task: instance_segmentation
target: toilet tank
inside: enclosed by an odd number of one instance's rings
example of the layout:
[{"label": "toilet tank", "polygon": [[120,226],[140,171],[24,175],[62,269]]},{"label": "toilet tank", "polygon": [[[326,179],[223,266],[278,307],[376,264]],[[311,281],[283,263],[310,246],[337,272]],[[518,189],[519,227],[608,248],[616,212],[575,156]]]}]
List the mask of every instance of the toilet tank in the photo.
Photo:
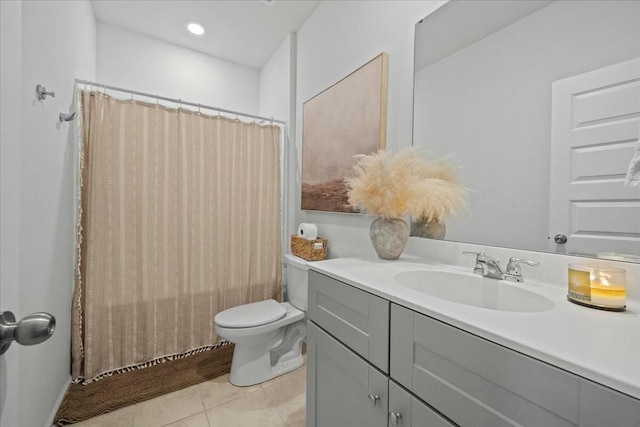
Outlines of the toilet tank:
[{"label": "toilet tank", "polygon": [[291,254],[284,254],[284,261],[286,264],[286,281],[288,301],[297,308],[306,312],[308,307],[308,272],[309,266],[307,261],[301,258]]}]

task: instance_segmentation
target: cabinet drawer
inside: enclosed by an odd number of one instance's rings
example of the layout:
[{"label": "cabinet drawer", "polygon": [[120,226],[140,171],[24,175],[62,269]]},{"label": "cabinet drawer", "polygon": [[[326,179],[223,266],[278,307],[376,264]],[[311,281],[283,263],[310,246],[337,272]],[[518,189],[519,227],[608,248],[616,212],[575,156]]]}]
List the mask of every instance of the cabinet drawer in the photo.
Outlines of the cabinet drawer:
[{"label": "cabinet drawer", "polygon": [[464,426],[569,426],[579,424],[579,410],[580,378],[554,367],[405,308],[392,304],[391,313],[391,377],[457,424]]},{"label": "cabinet drawer", "polygon": [[[388,378],[364,360],[309,320],[307,343],[308,347],[307,360],[307,427],[314,427],[385,427],[387,423],[388,397]],[[370,400],[369,395],[378,397],[376,401]]]},{"label": "cabinet drawer", "polygon": [[389,373],[389,317],[390,303],[383,299],[331,278],[310,269],[309,274],[309,318],[328,332],[385,373]]},{"label": "cabinet drawer", "polygon": [[[454,424],[451,423],[431,408],[403,389],[393,381],[389,381],[389,410],[390,414],[389,427],[397,425],[404,427],[454,427]],[[394,424],[392,417],[392,413],[401,414],[400,420]]]}]

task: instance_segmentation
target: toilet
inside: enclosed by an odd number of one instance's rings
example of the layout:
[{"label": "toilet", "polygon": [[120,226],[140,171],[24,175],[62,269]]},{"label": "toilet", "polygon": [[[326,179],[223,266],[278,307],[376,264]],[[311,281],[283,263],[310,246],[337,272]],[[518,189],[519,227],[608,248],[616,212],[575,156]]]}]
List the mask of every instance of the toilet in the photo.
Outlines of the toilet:
[{"label": "toilet", "polygon": [[302,355],[302,344],[306,336],[306,316],[308,297],[308,265],[306,260],[290,254],[285,254],[287,294],[288,301],[280,303],[272,299],[243,305],[228,309],[217,314],[214,319],[216,331],[219,337],[235,344],[229,380],[234,386],[249,386],[263,382],[301,367],[304,362]]}]

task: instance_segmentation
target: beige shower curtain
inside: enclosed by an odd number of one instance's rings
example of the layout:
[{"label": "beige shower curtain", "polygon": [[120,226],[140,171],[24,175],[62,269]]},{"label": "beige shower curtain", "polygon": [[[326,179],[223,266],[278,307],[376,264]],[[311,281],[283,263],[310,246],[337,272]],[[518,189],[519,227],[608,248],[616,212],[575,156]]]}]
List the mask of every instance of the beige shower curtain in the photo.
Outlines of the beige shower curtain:
[{"label": "beige shower curtain", "polygon": [[102,93],[82,91],[82,129],[78,259],[73,308],[73,379],[88,381],[113,372],[151,364],[157,361],[212,347],[218,342],[213,320],[216,313],[232,306],[270,298],[281,300],[281,264],[280,129],[276,126],[266,126],[135,101],[118,100]]}]

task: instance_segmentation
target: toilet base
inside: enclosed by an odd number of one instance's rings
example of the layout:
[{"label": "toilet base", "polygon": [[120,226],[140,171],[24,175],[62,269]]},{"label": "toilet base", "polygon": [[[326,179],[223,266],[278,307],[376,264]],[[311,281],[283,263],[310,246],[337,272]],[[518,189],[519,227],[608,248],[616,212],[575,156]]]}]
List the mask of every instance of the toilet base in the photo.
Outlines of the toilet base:
[{"label": "toilet base", "polygon": [[276,345],[266,346],[262,349],[242,343],[236,343],[234,351],[229,379],[230,383],[236,386],[250,386],[264,382],[297,369],[305,363],[302,354],[302,345],[306,332],[306,325],[304,320],[288,326]]},{"label": "toilet base", "polygon": [[294,359],[277,365],[268,370],[262,370],[259,376],[254,374],[249,375],[245,370],[247,365],[242,366],[240,370],[234,370],[232,364],[232,369],[229,378],[230,383],[236,386],[243,387],[255,385],[272,379],[297,369],[304,365],[304,359],[301,355]]}]

